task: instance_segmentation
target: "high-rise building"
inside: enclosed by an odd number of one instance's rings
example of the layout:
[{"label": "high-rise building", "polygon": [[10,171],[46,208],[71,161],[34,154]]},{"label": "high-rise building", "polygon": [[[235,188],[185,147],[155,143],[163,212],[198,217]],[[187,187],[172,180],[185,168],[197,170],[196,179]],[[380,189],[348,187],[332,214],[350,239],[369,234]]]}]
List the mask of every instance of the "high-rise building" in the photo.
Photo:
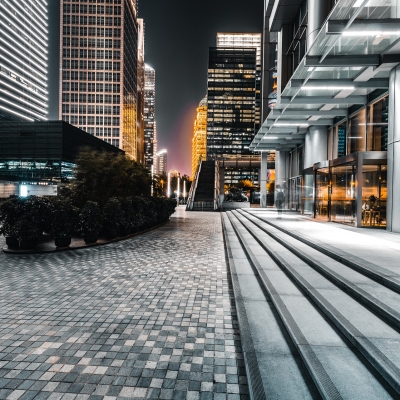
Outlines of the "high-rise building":
[{"label": "high-rise building", "polygon": [[154,150],[155,128],[155,70],[147,64],[145,66],[145,74],[144,117],[144,135],[145,157],[145,166],[150,169],[154,162]]},{"label": "high-rise building", "polygon": [[224,169],[225,183],[229,186],[235,186],[239,181],[250,180],[256,186],[258,182],[259,157],[255,155],[248,149],[260,124],[260,88],[261,66],[261,34],[241,33],[217,33],[217,47],[210,48],[209,53],[208,82],[208,99],[207,103],[208,111],[207,134],[207,160],[220,160]]},{"label": "high-rise building", "polygon": [[153,149],[153,159],[154,171],[158,170],[157,169],[157,149],[158,151],[157,142],[157,125],[155,120],[154,125],[154,132]]},{"label": "high-rise building", "polygon": [[144,47],[145,41],[145,27],[143,19],[138,19],[138,54],[137,87],[137,121],[136,125],[137,129],[136,143],[137,153],[137,161],[138,161],[144,164],[145,162],[145,148],[144,125],[145,92],[145,63],[144,59],[145,51]]},{"label": "high-rise building", "polygon": [[2,0],[0,4],[0,120],[15,120],[30,121],[47,119],[48,95],[47,79],[48,69],[48,41],[47,18],[48,8],[46,0],[40,0],[25,2],[18,0]]},{"label": "high-rise building", "polygon": [[156,172],[157,170],[156,174],[167,173],[167,150],[165,149],[158,151],[156,157],[157,161],[157,165]]},{"label": "high-rise building", "polygon": [[204,97],[200,103],[196,111],[196,119],[194,123],[194,134],[192,140],[192,178],[194,177],[200,158],[202,158],[202,160],[206,160],[207,129],[207,97]]},{"label": "high-rise building", "polygon": [[123,0],[99,4],[61,0],[60,76],[59,118],[124,150],[131,159],[140,160],[140,151],[138,151],[137,117],[138,29],[136,0]]}]

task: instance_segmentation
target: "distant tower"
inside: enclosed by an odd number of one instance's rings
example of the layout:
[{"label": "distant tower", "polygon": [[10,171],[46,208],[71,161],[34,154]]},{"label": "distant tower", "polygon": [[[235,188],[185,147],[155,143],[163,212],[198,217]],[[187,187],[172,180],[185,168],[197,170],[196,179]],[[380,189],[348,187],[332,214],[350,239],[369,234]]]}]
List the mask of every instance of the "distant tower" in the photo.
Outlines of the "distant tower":
[{"label": "distant tower", "polygon": [[126,0],[104,4],[79,3],[61,0],[60,77],[59,118],[76,126],[124,150],[129,157],[135,160],[140,158],[137,148],[137,119],[138,27],[136,1]]},{"label": "distant tower", "polygon": [[163,173],[167,173],[167,150],[165,149],[161,150],[157,153],[157,173],[159,174]]},{"label": "distant tower", "polygon": [[48,97],[47,79],[48,71],[48,32],[47,28],[48,6],[46,0],[27,1],[15,0],[0,1],[0,47],[0,120],[15,120],[30,121],[47,119]]},{"label": "distant tower", "polygon": [[146,64],[145,67],[145,81],[144,104],[144,136],[145,158],[145,166],[150,169],[153,164],[154,150],[155,126],[155,70]]},{"label": "distant tower", "polygon": [[154,170],[156,174],[158,173],[157,168],[157,125],[155,120],[154,125],[154,132],[153,149],[153,160]]},{"label": "distant tower", "polygon": [[200,103],[196,111],[197,111],[196,119],[194,123],[194,134],[192,140],[192,177],[193,179],[201,156],[203,160],[206,160],[206,154],[207,132],[207,97],[204,97]]},{"label": "distant tower", "polygon": [[143,19],[138,19],[138,56],[137,91],[137,139],[136,143],[137,151],[137,161],[138,161],[144,164],[145,162],[145,154],[144,121],[145,95],[145,66],[144,57],[145,53],[144,49],[145,37],[145,27]]}]

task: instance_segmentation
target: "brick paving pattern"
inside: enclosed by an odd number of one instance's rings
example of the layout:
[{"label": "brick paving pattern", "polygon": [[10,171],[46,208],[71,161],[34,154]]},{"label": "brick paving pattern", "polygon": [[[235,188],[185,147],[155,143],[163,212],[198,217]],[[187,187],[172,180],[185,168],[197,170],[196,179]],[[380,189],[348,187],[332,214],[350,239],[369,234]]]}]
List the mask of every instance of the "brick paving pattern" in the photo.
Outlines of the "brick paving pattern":
[{"label": "brick paving pattern", "polygon": [[95,248],[44,255],[0,255],[0,399],[126,399],[130,398],[191,399],[248,399],[248,390],[232,291],[228,278],[219,213],[186,213],[181,206],[168,224],[150,233],[117,243]]}]

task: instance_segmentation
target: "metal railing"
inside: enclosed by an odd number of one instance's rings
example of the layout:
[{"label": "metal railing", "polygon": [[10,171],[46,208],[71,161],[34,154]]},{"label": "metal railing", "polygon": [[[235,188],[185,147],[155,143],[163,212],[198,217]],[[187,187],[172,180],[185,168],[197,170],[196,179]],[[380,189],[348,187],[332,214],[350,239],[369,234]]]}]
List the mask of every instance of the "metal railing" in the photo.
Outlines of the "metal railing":
[{"label": "metal railing", "polygon": [[193,182],[189,191],[187,203],[186,211],[190,211],[193,210],[194,200],[196,190],[201,169],[202,162],[202,158],[200,155],[199,161],[194,177]]}]

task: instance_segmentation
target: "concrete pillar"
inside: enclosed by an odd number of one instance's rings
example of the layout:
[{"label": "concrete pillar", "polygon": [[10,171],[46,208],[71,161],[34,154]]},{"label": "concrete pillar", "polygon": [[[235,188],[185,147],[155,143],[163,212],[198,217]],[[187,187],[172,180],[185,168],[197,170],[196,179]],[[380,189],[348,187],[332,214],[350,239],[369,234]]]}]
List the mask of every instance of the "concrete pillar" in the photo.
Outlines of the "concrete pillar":
[{"label": "concrete pillar", "polygon": [[305,136],[305,145],[304,168],[309,168],[314,164],[318,162],[324,161],[328,159],[328,131],[327,127],[323,126],[311,126]]},{"label": "concrete pillar", "polygon": [[268,167],[267,163],[268,157],[268,152],[262,152],[261,155],[261,166],[259,174],[260,188],[260,207],[263,208],[267,207],[267,190],[266,186],[267,182]]},{"label": "concrete pillar", "polygon": [[292,74],[292,60],[291,56],[287,55],[288,50],[292,40],[292,25],[283,25],[281,30],[278,34],[278,41],[277,64],[278,83],[277,94],[279,99],[281,93],[287,84]]},{"label": "concrete pillar", "polygon": [[399,117],[400,113],[400,64],[397,67],[393,68],[390,74],[389,89],[389,110],[388,133],[388,168],[387,191],[387,230],[394,232],[400,232],[400,121]]},{"label": "concrete pillar", "polygon": [[331,9],[331,0],[308,0],[308,14],[307,37],[307,47],[309,50],[316,38],[323,23],[327,17]]},{"label": "concrete pillar", "polygon": [[224,188],[225,178],[225,167],[219,167],[219,206],[221,206],[224,200],[225,194]]},{"label": "concrete pillar", "polygon": [[275,201],[276,199],[276,195],[278,190],[283,191],[285,196],[285,205],[287,202],[288,190],[288,181],[289,177],[288,172],[288,168],[289,152],[278,151],[276,152],[275,167]]}]

